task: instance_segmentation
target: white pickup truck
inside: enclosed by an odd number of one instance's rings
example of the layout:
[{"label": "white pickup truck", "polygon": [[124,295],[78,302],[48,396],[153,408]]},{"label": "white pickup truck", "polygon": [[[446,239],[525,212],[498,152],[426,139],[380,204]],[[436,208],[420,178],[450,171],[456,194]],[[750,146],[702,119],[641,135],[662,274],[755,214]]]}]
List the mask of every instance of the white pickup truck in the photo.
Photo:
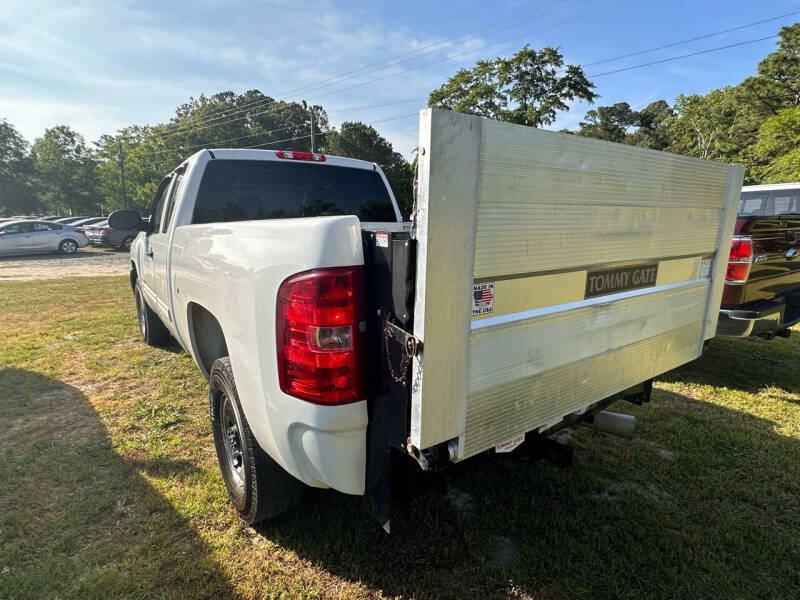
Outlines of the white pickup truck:
[{"label": "white pickup truck", "polygon": [[[417,205],[413,222],[404,224],[387,180],[377,164],[307,152],[252,150],[202,150],[185,161],[162,181],[143,229],[131,246],[131,279],[142,337],[154,346],[173,336],[210,380],[210,415],[219,464],[233,504],[249,524],[277,515],[298,503],[304,484],[368,496],[387,530],[392,483],[402,473],[433,473],[477,454],[534,448],[557,429],[584,421],[610,422],[604,408],[617,399],[646,401],[652,377],[697,357],[715,330],[742,177],[737,167],[430,109],[421,113]],[[121,210],[110,217],[111,227],[140,226],[139,214]]]}]

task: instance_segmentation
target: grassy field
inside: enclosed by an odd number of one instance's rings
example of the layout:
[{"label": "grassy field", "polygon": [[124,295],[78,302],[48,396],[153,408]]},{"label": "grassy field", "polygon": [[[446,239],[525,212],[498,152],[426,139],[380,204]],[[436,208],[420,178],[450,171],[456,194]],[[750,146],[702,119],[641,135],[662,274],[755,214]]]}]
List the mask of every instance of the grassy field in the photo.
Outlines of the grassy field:
[{"label": "grassy field", "polygon": [[648,406],[617,405],[615,409],[638,415],[636,439],[627,441],[581,428],[571,433],[576,465],[563,471],[543,462],[527,464],[497,458],[480,460],[451,477],[447,493],[429,492],[393,521],[393,535],[387,537],[362,509],[362,499],[315,490],[293,514],[254,529],[244,527],[228,504],[216,463],[207,415],[206,383],[187,355],[177,349],[155,350],[140,343],[126,277],[0,283],[0,598],[441,598],[800,598],[800,336],[773,340],[714,340],[702,359],[661,379]]}]

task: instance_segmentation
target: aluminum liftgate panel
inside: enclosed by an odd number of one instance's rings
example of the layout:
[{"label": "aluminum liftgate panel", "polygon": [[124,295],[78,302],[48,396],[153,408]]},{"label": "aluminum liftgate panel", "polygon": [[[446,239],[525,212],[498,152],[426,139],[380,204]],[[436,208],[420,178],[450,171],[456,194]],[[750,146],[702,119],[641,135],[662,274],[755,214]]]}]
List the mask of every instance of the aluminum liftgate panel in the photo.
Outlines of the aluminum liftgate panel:
[{"label": "aluminum liftgate panel", "polygon": [[421,113],[417,222],[418,246],[414,331],[424,344],[413,366],[411,443],[421,449],[457,438],[459,461],[526,432],[553,425],[568,414],[698,357],[704,341],[714,334],[743,174],[743,168],[565,134],[514,125],[430,108]]}]

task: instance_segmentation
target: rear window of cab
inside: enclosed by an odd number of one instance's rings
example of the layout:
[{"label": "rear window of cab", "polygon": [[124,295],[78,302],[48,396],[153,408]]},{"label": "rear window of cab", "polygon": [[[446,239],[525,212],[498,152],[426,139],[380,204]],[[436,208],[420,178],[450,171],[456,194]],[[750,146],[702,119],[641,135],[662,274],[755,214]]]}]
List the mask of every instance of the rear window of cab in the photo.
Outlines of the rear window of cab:
[{"label": "rear window of cab", "polygon": [[772,190],[754,191],[742,192],[738,214],[739,217],[777,216],[782,215],[795,215],[800,214],[800,188],[795,189]]},{"label": "rear window of cab", "polygon": [[394,222],[396,217],[389,193],[378,172],[371,170],[310,163],[260,160],[233,160],[217,159],[207,163],[199,188],[193,214],[192,223],[206,223],[338,215],[356,215],[361,221]]}]

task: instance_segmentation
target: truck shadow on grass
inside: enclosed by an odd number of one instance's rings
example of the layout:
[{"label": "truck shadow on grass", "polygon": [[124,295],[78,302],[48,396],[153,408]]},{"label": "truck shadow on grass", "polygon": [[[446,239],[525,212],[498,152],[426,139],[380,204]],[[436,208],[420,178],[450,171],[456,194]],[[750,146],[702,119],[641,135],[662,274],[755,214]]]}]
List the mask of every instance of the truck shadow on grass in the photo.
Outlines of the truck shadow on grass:
[{"label": "truck shadow on grass", "polygon": [[447,494],[431,492],[414,502],[409,513],[394,519],[392,536],[386,536],[361,508],[359,500],[323,490],[311,493],[303,506],[293,514],[259,528],[263,535],[343,578],[361,581],[388,596],[452,598],[514,597],[544,599],[577,598],[800,598],[800,548],[796,541],[800,536],[800,450],[796,439],[776,434],[773,422],[659,389],[650,404],[640,408],[625,404],[611,409],[637,414],[640,427],[633,441],[624,440],[582,428],[572,430],[569,443],[575,448],[575,465],[563,470],[544,462],[524,464],[505,457],[484,458],[450,477]]},{"label": "truck shadow on grass", "polygon": [[186,520],[141,475],[142,470],[154,476],[190,477],[197,469],[189,462],[154,459],[139,462],[122,459],[115,451],[97,413],[80,390],[33,372],[19,369],[0,369],[0,578],[0,598],[117,598],[186,597],[186,590],[202,590],[190,596],[213,598],[233,596],[228,583],[210,558],[210,553]]}]

